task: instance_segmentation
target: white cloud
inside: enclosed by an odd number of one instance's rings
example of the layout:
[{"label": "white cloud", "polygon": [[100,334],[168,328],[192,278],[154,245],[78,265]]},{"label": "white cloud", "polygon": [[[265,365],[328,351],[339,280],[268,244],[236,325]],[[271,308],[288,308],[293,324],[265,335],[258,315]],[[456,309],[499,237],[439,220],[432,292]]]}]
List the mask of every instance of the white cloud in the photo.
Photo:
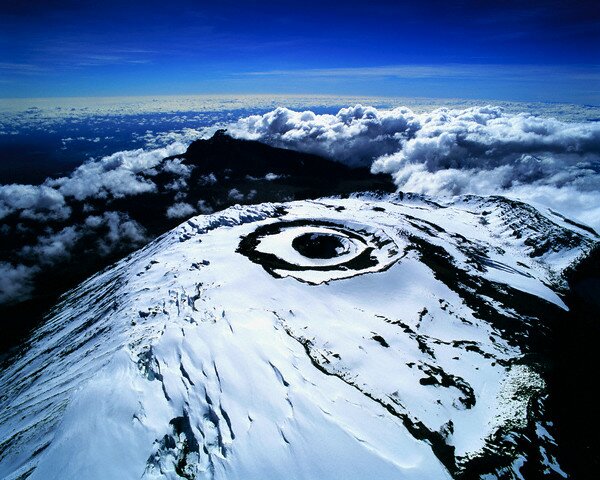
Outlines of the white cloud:
[{"label": "white cloud", "polygon": [[194,166],[190,166],[183,164],[181,159],[171,159],[163,162],[162,166],[162,170],[166,172],[175,174],[185,178],[189,177]]},{"label": "white cloud", "polygon": [[130,219],[128,215],[121,212],[108,211],[104,213],[102,218],[103,224],[107,227],[108,231],[104,236],[101,236],[98,242],[99,248],[101,254],[107,255],[124,244],[135,247],[143,244],[146,240],[145,232],[142,226],[135,221]]},{"label": "white cloud", "polygon": [[139,243],[145,241],[145,235],[142,227],[135,221],[130,219],[128,215],[122,212],[108,211],[101,215],[91,215],[86,218],[84,224],[91,229],[97,229],[105,226],[108,230],[105,236],[105,241],[111,244],[115,244],[123,241],[128,242]]},{"label": "white cloud", "polygon": [[97,228],[101,225],[103,220],[102,216],[92,215],[87,217],[85,221],[85,225],[91,228]]},{"label": "white cloud", "polygon": [[284,108],[278,108],[263,115],[254,115],[239,120],[228,128],[228,132],[234,137],[259,140],[273,145],[330,157],[351,165],[369,165],[374,157],[398,151],[403,135],[409,135],[420,128],[417,115],[407,108],[401,107],[392,110],[380,111],[374,108],[358,105],[342,109],[335,115],[324,114],[318,115],[310,111],[297,112]]},{"label": "white cloud", "polygon": [[169,218],[181,218],[189,216],[195,213],[194,207],[188,203],[183,202],[179,202],[172,205],[167,209],[166,216]]},{"label": "white cloud", "polygon": [[50,230],[36,239],[35,243],[21,248],[19,255],[30,264],[34,265],[30,271],[30,277],[41,269],[71,259],[73,250],[81,248],[104,255],[111,254],[122,246],[135,247],[140,246],[146,241],[145,232],[142,226],[130,218],[126,213],[109,211],[99,215],[89,215],[83,223],[70,225],[55,231]]},{"label": "white cloud", "polygon": [[118,198],[125,196],[154,191],[156,187],[154,183],[138,174],[159,164],[161,160],[167,156],[181,152],[185,149],[183,145],[175,145],[168,148],[162,148],[149,151],[141,149],[118,152],[96,161],[89,161],[77,168],[70,176],[46,181],[46,185],[54,187],[65,196],[73,197],[78,200],[82,200],[92,197],[104,198],[110,195]]},{"label": "white cloud", "polygon": [[214,209],[204,200],[199,200],[197,203],[197,208],[200,213],[205,214],[210,214],[214,212]]},{"label": "white cloud", "polygon": [[319,154],[350,165],[371,165],[374,173],[389,173],[400,190],[436,195],[479,194],[502,194],[548,206],[600,229],[600,122],[569,122],[523,113],[508,113],[501,108],[492,106],[451,109],[442,108],[421,114],[404,107],[384,111],[358,105],[340,110],[336,115],[318,115],[312,112],[296,112],[283,108],[261,115],[254,115],[238,121],[228,129],[234,136],[259,140],[274,145]]},{"label": "white cloud", "polygon": [[55,231],[48,229],[45,234],[37,238],[33,244],[23,246],[17,254],[25,264],[14,265],[4,261],[0,262],[0,304],[18,302],[30,298],[33,292],[36,276],[42,271],[55,268],[62,262],[72,260],[72,252],[83,249],[92,254],[109,255],[123,248],[138,247],[144,244],[147,240],[143,227],[123,213],[109,211],[99,215],[89,215],[83,223],[71,225]]},{"label": "white cloud", "polygon": [[273,181],[283,177],[282,175],[278,175],[273,173],[267,173],[264,178],[268,181]]},{"label": "white cloud", "polygon": [[285,177],[284,175],[280,175],[273,173],[267,173],[265,176],[261,177],[257,177],[249,175],[246,176],[246,179],[252,181],[256,181],[263,180],[272,181]]},{"label": "white cloud", "polygon": [[30,297],[33,290],[33,278],[38,268],[30,267],[20,264],[15,266],[7,262],[0,262],[0,304],[8,304],[25,300]]},{"label": "white cloud", "polygon": [[244,194],[237,189],[233,188],[228,192],[228,196],[231,200],[238,201],[243,201],[245,197]]},{"label": "white cloud", "polygon": [[[167,188],[179,190],[187,187],[185,180],[190,174],[193,167],[183,164],[180,159],[171,159],[163,162],[163,158],[183,153],[195,136],[189,131],[187,136],[180,134],[168,136],[173,142],[165,146],[149,150],[143,149],[120,151],[97,160],[89,160],[77,168],[68,176],[55,179],[48,179],[41,185],[0,185],[0,219],[17,212],[21,217],[40,221],[57,220],[66,220],[72,213],[67,204],[69,197],[81,201],[92,198],[118,198],[156,191],[156,185],[149,177],[161,170],[179,176]],[[207,176],[207,182],[216,182],[216,176]]]},{"label": "white cloud", "polygon": [[188,185],[185,179],[185,178],[178,177],[167,184],[166,183],[165,187],[167,190],[178,191],[187,189]]},{"label": "white cloud", "polygon": [[[144,228],[121,212],[102,212],[100,204],[85,203],[82,210],[87,213],[98,209],[100,213],[88,216],[82,223],[70,223],[71,209],[69,202],[73,199],[81,201],[87,200],[116,198],[156,191],[156,186],[150,177],[162,170],[176,176],[168,188],[180,190],[186,188],[186,180],[193,169],[177,159],[162,160],[167,157],[183,153],[198,132],[189,129],[181,133],[173,133],[156,139],[157,148],[122,151],[96,160],[92,159],[81,165],[68,176],[56,179],[48,179],[41,185],[0,185],[0,220],[14,214],[21,218],[39,222],[37,227],[24,222],[15,224],[16,231],[30,239],[28,244],[19,246],[7,256],[21,259],[23,265],[14,265],[4,262],[0,266],[0,303],[26,300],[32,295],[36,275],[43,270],[57,269],[60,263],[70,259],[74,251],[86,250],[91,254],[107,255],[141,246],[146,240]],[[195,210],[187,204],[178,204],[169,210],[170,215],[184,215]],[[11,227],[7,226],[3,234],[9,234]]]},{"label": "white cloud", "polygon": [[213,185],[217,183],[217,178],[214,173],[210,173],[206,175],[201,176],[199,180],[199,184],[203,186]]},{"label": "white cloud", "polygon": [[239,202],[246,200],[253,200],[257,194],[257,190],[253,189],[246,194],[245,194],[236,188],[232,188],[228,193],[229,199]]},{"label": "white cloud", "polygon": [[65,200],[62,194],[54,189],[44,185],[40,186],[28,185],[13,184],[9,185],[0,185],[0,219],[20,210],[22,216],[29,218],[40,218],[38,217],[57,219],[63,219],[69,217],[70,211],[66,205]]},{"label": "white cloud", "polygon": [[75,226],[68,226],[58,231],[39,237],[35,245],[26,245],[21,251],[21,256],[31,261],[36,261],[42,265],[51,265],[57,262],[70,258],[72,249],[76,242],[82,237],[82,233],[81,229]]},{"label": "white cloud", "polygon": [[400,151],[376,159],[372,167],[373,172],[390,173],[399,189],[437,195],[476,194],[502,194],[549,207],[599,228],[600,224],[600,123],[570,123],[525,114],[509,115],[496,108],[474,108],[461,111],[437,111],[427,116],[416,134],[403,140]]}]

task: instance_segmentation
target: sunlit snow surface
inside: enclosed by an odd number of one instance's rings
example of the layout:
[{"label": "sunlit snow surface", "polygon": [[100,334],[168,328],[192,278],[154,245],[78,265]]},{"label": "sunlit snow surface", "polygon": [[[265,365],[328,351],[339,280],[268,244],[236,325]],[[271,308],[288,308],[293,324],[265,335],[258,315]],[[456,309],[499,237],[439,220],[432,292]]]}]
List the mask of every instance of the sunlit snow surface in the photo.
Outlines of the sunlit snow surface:
[{"label": "sunlit snow surface", "polygon": [[[517,469],[528,459],[514,446],[527,428],[534,428],[528,440],[545,450],[544,468],[562,474],[552,454],[553,440],[542,415],[530,410],[535,399],[543,398],[544,381],[523,359],[520,326],[507,333],[496,324],[502,320],[525,326],[537,319],[522,317],[498,292],[524,292],[559,309],[566,308],[559,297],[559,273],[597,240],[591,233],[528,207],[496,198],[464,197],[442,206],[424,197],[395,195],[383,198],[373,196],[235,207],[213,215],[195,217],[69,293],[33,337],[30,348],[0,375],[0,478],[15,479],[29,472],[31,479],[157,478],[260,479],[442,479],[470,472],[474,461],[496,451],[503,460],[497,468]],[[327,259],[304,258],[290,243],[304,233],[340,235],[342,247]],[[534,251],[535,245],[554,235],[556,248]],[[372,247],[368,266],[351,260]],[[449,271],[463,275],[451,284],[444,275]],[[518,236],[514,234],[516,218],[521,224]]]}]

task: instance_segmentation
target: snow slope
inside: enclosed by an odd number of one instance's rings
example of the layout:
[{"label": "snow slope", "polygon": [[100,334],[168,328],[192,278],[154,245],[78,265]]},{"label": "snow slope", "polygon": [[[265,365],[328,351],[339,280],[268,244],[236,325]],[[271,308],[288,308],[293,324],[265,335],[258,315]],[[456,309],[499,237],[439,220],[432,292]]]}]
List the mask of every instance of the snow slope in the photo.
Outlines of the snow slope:
[{"label": "snow slope", "polygon": [[519,478],[524,465],[558,478],[564,475],[555,456],[557,447],[543,409],[546,385],[535,364],[526,360],[534,338],[549,314],[567,309],[561,298],[561,271],[592,248],[599,238],[592,232],[557,215],[499,197],[463,197],[440,204],[427,197],[399,194],[388,196],[369,195],[230,208],[214,215],[197,216],[69,292],[32,337],[28,348],[0,374],[0,477],[8,479],[175,479],[437,479],[482,476]]}]

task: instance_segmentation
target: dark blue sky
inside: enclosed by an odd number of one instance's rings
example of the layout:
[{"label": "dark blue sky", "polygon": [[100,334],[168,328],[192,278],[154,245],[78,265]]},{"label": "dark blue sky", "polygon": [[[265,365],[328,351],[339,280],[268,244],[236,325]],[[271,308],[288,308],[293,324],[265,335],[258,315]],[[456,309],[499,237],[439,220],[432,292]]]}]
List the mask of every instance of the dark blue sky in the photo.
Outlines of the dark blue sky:
[{"label": "dark blue sky", "polygon": [[27,2],[4,0],[0,7],[0,97],[137,95],[227,93],[311,93],[489,98],[513,100],[569,101],[600,104],[600,7],[597,0],[515,1],[453,1],[423,0],[410,2],[300,1],[154,1],[104,2],[48,0]]}]

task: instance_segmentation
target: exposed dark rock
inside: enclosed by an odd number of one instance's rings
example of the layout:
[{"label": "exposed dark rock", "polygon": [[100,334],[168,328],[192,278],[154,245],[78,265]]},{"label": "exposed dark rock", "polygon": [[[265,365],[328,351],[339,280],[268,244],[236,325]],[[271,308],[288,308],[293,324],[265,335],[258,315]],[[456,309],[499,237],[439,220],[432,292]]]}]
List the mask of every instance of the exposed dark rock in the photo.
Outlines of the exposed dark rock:
[{"label": "exposed dark rock", "polygon": [[307,233],[295,238],[292,242],[292,247],[304,256],[309,258],[326,259],[336,257],[344,247],[340,237],[335,235],[327,235],[312,233]]}]

